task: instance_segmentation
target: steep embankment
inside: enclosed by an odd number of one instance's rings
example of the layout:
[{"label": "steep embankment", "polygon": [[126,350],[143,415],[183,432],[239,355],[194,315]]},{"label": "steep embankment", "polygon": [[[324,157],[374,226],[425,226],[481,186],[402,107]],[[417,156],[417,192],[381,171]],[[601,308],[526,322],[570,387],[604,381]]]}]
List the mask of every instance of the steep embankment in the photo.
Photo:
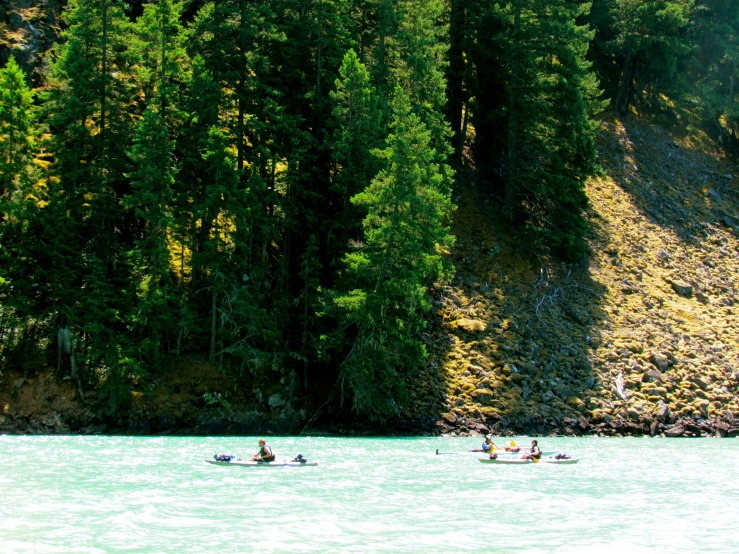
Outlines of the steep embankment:
[{"label": "steep embankment", "polygon": [[[668,435],[735,434],[739,425],[739,295],[737,279],[739,272],[739,180],[735,165],[723,158],[708,139],[682,138],[633,119],[612,119],[602,124],[599,140],[604,175],[588,182],[591,258],[575,268],[529,254],[511,240],[496,214],[495,204],[471,188],[461,192],[455,227],[458,240],[454,253],[458,277],[437,296],[438,322],[429,339],[436,379],[426,375],[426,386],[447,382],[440,432],[471,432],[489,427],[555,433],[664,433]],[[420,398],[430,396],[422,386],[414,393]]]}]

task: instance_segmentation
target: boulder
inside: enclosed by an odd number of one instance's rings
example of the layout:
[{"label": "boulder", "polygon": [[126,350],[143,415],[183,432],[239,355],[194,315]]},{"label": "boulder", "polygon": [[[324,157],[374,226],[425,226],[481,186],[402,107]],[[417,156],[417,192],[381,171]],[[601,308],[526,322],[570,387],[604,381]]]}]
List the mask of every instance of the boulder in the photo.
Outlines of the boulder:
[{"label": "boulder", "polygon": [[659,370],[661,372],[668,370],[672,363],[667,356],[662,353],[652,353],[649,358],[649,361],[653,363]]},{"label": "boulder", "polygon": [[451,413],[444,413],[446,414],[442,414],[442,418],[449,424],[453,424],[456,423],[457,419],[455,415]]},{"label": "boulder", "polygon": [[659,421],[664,421],[668,419],[669,419],[670,415],[671,415],[669,406],[666,404],[662,404],[659,408],[657,412],[656,416]]},{"label": "boulder", "polygon": [[486,330],[487,326],[485,322],[475,319],[463,318],[455,321],[457,327],[469,332],[482,332]]},{"label": "boulder", "polygon": [[271,408],[276,408],[284,405],[285,401],[280,393],[273,393],[269,398],[268,403]]},{"label": "boulder", "polygon": [[641,379],[642,383],[653,383],[657,382],[661,380],[662,373],[657,369],[650,369],[645,371]]},{"label": "boulder", "polygon": [[678,437],[682,436],[685,432],[685,428],[681,425],[676,425],[666,429],[664,431],[665,436],[672,437]]},{"label": "boulder", "polygon": [[686,283],[679,281],[672,280],[670,284],[674,291],[680,296],[688,298],[692,297],[693,293],[693,287]]},{"label": "boulder", "polygon": [[569,397],[566,402],[569,406],[576,407],[583,407],[586,405],[585,404],[580,398],[576,397]]},{"label": "boulder", "polygon": [[655,436],[657,433],[659,429],[659,422],[655,420],[653,420],[650,424],[649,428],[650,434],[651,436]]},{"label": "boulder", "polygon": [[488,404],[492,401],[494,396],[493,392],[485,388],[476,389],[471,392],[470,395],[474,400],[482,404]]},{"label": "boulder", "polygon": [[578,419],[578,424],[579,428],[583,431],[586,431],[589,427],[589,423],[588,419],[581,415]]}]

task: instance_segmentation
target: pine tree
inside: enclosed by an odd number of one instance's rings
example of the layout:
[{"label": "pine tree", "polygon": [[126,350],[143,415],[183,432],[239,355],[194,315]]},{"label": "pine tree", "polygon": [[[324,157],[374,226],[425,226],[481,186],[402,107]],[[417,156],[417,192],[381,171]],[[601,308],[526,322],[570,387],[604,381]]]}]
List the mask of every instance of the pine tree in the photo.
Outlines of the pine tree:
[{"label": "pine tree", "polygon": [[12,56],[5,68],[0,69],[0,323],[0,341],[4,346],[0,351],[0,358],[9,354],[15,341],[10,338],[12,328],[25,329],[33,304],[34,274],[33,238],[27,234],[34,229],[33,223],[38,211],[45,203],[45,184],[33,162],[37,133],[31,111],[33,95],[27,84],[25,75]]},{"label": "pine tree", "polygon": [[[34,144],[33,127],[31,116],[31,107],[33,100],[33,95],[26,83],[25,75],[12,56],[6,67],[0,70],[0,202],[8,206],[16,205],[23,199],[29,179],[28,172]],[[0,215],[5,210],[0,209]]]},{"label": "pine tree", "polygon": [[174,281],[170,269],[170,251],[174,218],[173,211],[175,198],[174,188],[179,168],[175,160],[176,131],[181,126],[180,95],[184,87],[183,73],[190,66],[183,46],[184,32],[180,24],[181,3],[170,0],[159,0],[146,5],[133,30],[137,38],[133,43],[132,50],[138,61],[136,74],[148,106],[138,126],[131,153],[134,169],[130,175],[132,193],[124,198],[123,204],[135,215],[137,226],[134,247],[129,254],[138,298],[132,322],[137,329],[137,336],[142,337],[140,350],[154,357],[170,350],[175,332],[175,322],[180,311],[178,300],[182,298],[173,291]]},{"label": "pine tree", "polygon": [[134,324],[140,328],[139,334],[144,336],[142,350],[150,355],[158,356],[162,349],[163,338],[170,329],[173,308],[170,287],[170,259],[168,233],[172,225],[173,188],[177,171],[173,156],[174,144],[158,108],[150,107],[138,127],[131,154],[136,169],[130,174],[133,194],[125,196],[124,205],[134,213],[140,225],[135,242],[135,248],[130,254],[132,269],[131,274],[135,280],[139,302],[135,309]]},{"label": "pine tree", "polygon": [[[568,260],[578,259],[584,252],[583,238],[587,228],[583,213],[587,203],[583,182],[596,170],[595,127],[593,117],[604,105],[599,100],[598,84],[586,58],[593,31],[577,22],[590,8],[590,4],[565,0],[524,2],[515,0],[503,11],[497,5],[477,15],[477,20],[503,29],[502,42],[508,52],[506,63],[499,66],[507,75],[504,88],[498,86],[482,89],[487,80],[489,57],[483,52],[473,51],[478,81],[474,118],[477,132],[476,154],[483,162],[483,177],[495,183],[504,183],[503,215],[527,228],[531,237],[558,255]],[[496,133],[493,123],[506,129],[506,134]],[[500,169],[496,174],[490,170],[497,159]],[[500,164],[502,155],[506,164]]]},{"label": "pine tree", "polygon": [[373,180],[368,188],[354,197],[352,202],[366,207],[363,244],[345,257],[348,282],[353,289],[335,298],[336,305],[344,312],[345,324],[355,326],[356,338],[341,368],[341,380],[352,390],[354,410],[371,417],[380,418],[399,412],[404,389],[404,379],[425,357],[425,349],[418,336],[424,326],[423,314],[431,307],[426,295],[427,286],[450,278],[451,268],[441,255],[453,242],[446,225],[451,211],[450,193],[435,161],[436,153],[430,145],[432,135],[411,108],[410,101],[400,87],[396,87],[392,104],[393,118],[385,149],[376,152],[388,165]]},{"label": "pine tree", "polygon": [[344,57],[340,72],[340,78],[336,80],[335,90],[330,93],[331,100],[334,105],[333,115],[336,126],[330,145],[336,165],[333,188],[338,194],[338,213],[332,233],[337,236],[337,243],[343,252],[348,240],[355,239],[360,228],[361,214],[350,202],[351,198],[366,188],[379,169],[379,160],[371,154],[372,150],[380,145],[385,132],[381,120],[382,114],[378,99],[372,90],[369,73],[353,50],[349,50]]},{"label": "pine tree", "polygon": [[678,61],[689,53],[689,47],[687,31],[690,21],[694,0],[647,1],[639,0],[615,0],[612,8],[613,26],[616,32],[613,40],[610,44],[610,50],[620,63],[621,75],[618,91],[615,100],[615,106],[621,113],[625,113],[635,100],[643,100],[647,108],[656,110],[659,94],[674,85],[673,80],[675,76]]},{"label": "pine tree", "polygon": [[686,77],[694,86],[691,91],[695,96],[694,104],[710,128],[715,130],[722,141],[729,141],[727,145],[736,150],[739,143],[739,55],[739,4],[726,0],[706,0],[697,2],[694,12],[695,44],[695,56],[686,72]]},{"label": "pine tree", "polygon": [[[56,157],[48,179],[49,204],[41,213],[38,255],[40,288],[44,290],[43,304],[38,306],[38,317],[53,320],[53,334],[61,349],[62,344],[58,337],[65,337],[65,356],[76,351],[78,359],[99,359],[95,354],[85,352],[89,344],[100,344],[84,328],[86,291],[96,286],[99,278],[124,287],[126,265],[121,260],[123,230],[127,227],[119,202],[128,185],[125,175],[129,169],[127,151],[133,126],[130,119],[133,90],[129,81],[130,67],[127,44],[130,26],[125,16],[123,3],[115,0],[71,0],[64,19],[66,26],[54,61],[50,68],[42,111],[51,139],[44,145]],[[112,289],[109,304],[125,310],[126,295]],[[94,258],[102,261],[103,275],[92,267]],[[117,329],[116,321],[96,322],[106,328]],[[117,360],[107,360],[111,364],[118,364]]]}]

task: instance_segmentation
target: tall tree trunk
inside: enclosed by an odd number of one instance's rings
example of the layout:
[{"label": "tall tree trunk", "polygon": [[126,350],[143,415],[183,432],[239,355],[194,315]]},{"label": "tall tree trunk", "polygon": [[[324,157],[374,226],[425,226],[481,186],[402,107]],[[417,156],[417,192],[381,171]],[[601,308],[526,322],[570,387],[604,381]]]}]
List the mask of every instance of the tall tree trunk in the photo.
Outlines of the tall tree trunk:
[{"label": "tall tree trunk", "polygon": [[519,102],[519,82],[520,78],[522,49],[521,40],[521,0],[514,0],[514,25],[511,76],[509,98],[508,145],[508,163],[504,199],[503,214],[510,221],[514,221],[515,208],[517,193],[517,179],[519,168],[520,131],[518,118]]},{"label": "tall tree trunk", "polygon": [[619,113],[626,114],[630,105],[630,97],[633,85],[633,81],[636,64],[636,56],[629,54],[626,59],[623,70],[619,87],[616,103],[616,107]]},{"label": "tall tree trunk", "polygon": [[248,70],[246,66],[246,53],[247,49],[245,32],[247,5],[246,0],[240,0],[240,18],[239,43],[241,57],[244,65],[240,67],[241,73],[238,84],[238,115],[237,126],[238,130],[237,147],[237,166],[240,173],[243,170],[245,157],[245,143],[244,139],[245,133],[245,123],[244,125],[246,107],[245,105],[246,101],[245,96],[246,82]]},{"label": "tall tree trunk", "polygon": [[215,274],[212,289],[211,321],[211,334],[210,357],[210,362],[215,364],[217,337],[217,293],[215,285]]},{"label": "tall tree trunk", "polygon": [[461,158],[461,146],[463,139],[461,134],[463,106],[464,102],[463,93],[463,77],[465,69],[463,43],[464,45],[464,35],[466,31],[464,23],[465,17],[464,0],[451,0],[450,29],[449,65],[447,75],[447,114],[453,134],[453,144],[458,147],[455,150],[455,161],[459,162]]},{"label": "tall tree trunk", "polygon": [[108,51],[107,30],[108,32],[108,0],[103,0],[102,13],[102,36],[101,85],[101,94],[100,135],[101,155],[104,157],[106,153],[106,121],[107,99],[108,65],[107,55]]}]

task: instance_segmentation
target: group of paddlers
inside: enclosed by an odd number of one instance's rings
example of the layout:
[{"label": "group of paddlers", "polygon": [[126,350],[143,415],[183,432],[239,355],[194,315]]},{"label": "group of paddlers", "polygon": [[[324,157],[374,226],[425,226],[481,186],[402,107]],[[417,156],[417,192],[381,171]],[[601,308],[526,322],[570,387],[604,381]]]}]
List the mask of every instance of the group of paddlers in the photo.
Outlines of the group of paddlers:
[{"label": "group of paddlers", "polygon": [[[512,440],[502,448],[495,445],[492,440],[492,435],[486,435],[485,440],[482,444],[480,451],[481,452],[490,454],[490,458],[493,459],[497,458],[497,454],[496,450],[502,452],[509,452],[516,453],[521,451],[521,448]],[[531,442],[531,446],[527,452],[522,453],[521,459],[537,460],[541,458],[542,452],[538,445],[538,441],[534,439]]]}]

